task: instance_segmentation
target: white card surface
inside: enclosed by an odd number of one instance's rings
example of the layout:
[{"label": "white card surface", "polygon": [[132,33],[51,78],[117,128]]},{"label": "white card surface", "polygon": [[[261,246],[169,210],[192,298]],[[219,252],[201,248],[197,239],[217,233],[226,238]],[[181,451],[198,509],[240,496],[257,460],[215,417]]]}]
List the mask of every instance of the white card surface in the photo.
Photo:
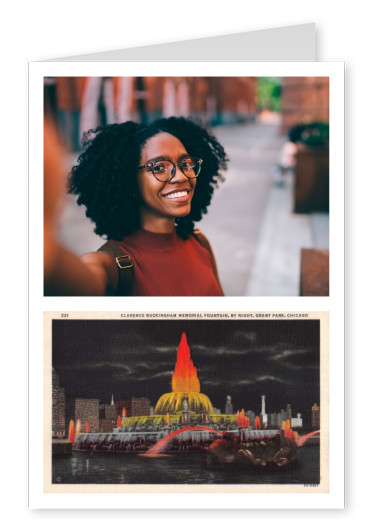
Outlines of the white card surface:
[{"label": "white card surface", "polygon": [[[344,185],[343,180],[343,65],[339,63],[316,63],[314,23],[296,26],[162,45],[55,59],[30,65],[30,129],[33,133],[30,152],[30,183],[38,183],[30,189],[30,246],[36,252],[30,262],[30,278],[36,279],[30,285],[30,398],[35,406],[30,414],[30,454],[37,456],[30,464],[30,507],[36,508],[264,508],[338,508],[343,506],[343,450],[341,443],[343,432],[343,395],[343,244],[344,233],[343,212]],[[45,77],[114,77],[133,78],[139,76],[159,77],[161,70],[166,78],[238,77],[273,78],[327,78],[330,85],[328,105],[330,117],[330,223],[326,237],[330,245],[330,295],[325,297],[284,296],[272,291],[268,294],[247,291],[241,297],[234,295],[218,300],[207,297],[135,297],[128,299],[108,297],[44,297],[41,273],[43,266],[43,200],[42,165],[43,117],[42,86]],[[201,492],[188,484],[180,490],[161,485],[151,492],[149,488],[122,491],[119,485],[97,490],[68,484],[65,491],[50,485],[48,464],[51,459],[50,447],[51,389],[50,374],[53,361],[51,319],[98,318],[109,320],[130,317],[129,311],[141,313],[147,311],[162,318],[177,311],[200,315],[198,309],[204,309],[208,314],[233,312],[239,319],[243,312],[250,319],[271,318],[272,313],[291,319],[312,319],[320,314],[322,320],[321,353],[326,361],[320,367],[321,397],[325,422],[330,418],[330,423],[322,427],[326,437],[321,446],[321,466],[325,466],[323,490],[315,493],[313,485],[301,485],[303,493],[291,487],[286,490],[268,490],[265,485],[250,491],[238,485],[232,490],[210,488]],[[283,498],[273,496],[272,492],[284,492]],[[264,214],[263,231],[269,230]],[[262,273],[263,266],[260,260],[258,274]],[[263,250],[259,248],[257,256],[261,259]],[[47,455],[41,449],[48,447]],[[247,289],[254,289],[249,283]]]}]

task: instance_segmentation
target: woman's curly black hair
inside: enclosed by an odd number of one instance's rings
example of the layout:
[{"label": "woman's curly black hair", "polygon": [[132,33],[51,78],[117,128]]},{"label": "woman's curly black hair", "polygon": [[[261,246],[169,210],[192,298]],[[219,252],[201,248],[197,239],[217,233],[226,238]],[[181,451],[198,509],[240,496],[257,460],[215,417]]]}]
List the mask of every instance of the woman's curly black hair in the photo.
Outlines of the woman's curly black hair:
[{"label": "woman's curly black hair", "polygon": [[84,134],[83,145],[85,149],[78,159],[69,176],[68,191],[78,196],[77,203],[86,206],[86,216],[95,223],[95,234],[104,235],[109,239],[120,240],[140,227],[140,205],[137,180],[138,167],[140,163],[142,149],[148,139],[162,132],[167,132],[179,139],[189,154],[204,159],[191,204],[191,211],[187,216],[176,219],[176,231],[185,240],[193,231],[195,221],[199,221],[207,210],[215,187],[218,181],[223,179],[220,171],[226,169],[228,160],[224,149],[215,138],[204,127],[184,118],[158,119],[150,125],[142,125],[130,121],[120,124],[113,124],[91,130]]}]

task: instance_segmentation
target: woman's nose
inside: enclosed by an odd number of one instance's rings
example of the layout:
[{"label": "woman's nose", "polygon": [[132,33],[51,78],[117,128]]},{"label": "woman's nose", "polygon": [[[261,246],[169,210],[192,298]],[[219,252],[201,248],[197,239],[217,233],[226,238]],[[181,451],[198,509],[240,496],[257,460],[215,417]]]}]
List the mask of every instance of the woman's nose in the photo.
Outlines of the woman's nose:
[{"label": "woman's nose", "polygon": [[174,175],[173,176],[170,180],[169,182],[185,182],[183,181],[189,180],[188,179],[184,173],[182,171],[179,166],[176,166]]}]

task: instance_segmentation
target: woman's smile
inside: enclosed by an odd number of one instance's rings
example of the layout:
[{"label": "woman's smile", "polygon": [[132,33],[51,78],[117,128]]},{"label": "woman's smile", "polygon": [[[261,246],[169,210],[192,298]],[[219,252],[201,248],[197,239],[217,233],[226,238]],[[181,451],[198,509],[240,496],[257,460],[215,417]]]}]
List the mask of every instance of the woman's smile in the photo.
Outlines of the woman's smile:
[{"label": "woman's smile", "polygon": [[165,194],[162,194],[164,198],[171,200],[175,200],[179,202],[183,202],[191,199],[190,195],[191,193],[191,189],[189,188],[186,188],[182,189],[178,189],[172,190],[172,191]]}]

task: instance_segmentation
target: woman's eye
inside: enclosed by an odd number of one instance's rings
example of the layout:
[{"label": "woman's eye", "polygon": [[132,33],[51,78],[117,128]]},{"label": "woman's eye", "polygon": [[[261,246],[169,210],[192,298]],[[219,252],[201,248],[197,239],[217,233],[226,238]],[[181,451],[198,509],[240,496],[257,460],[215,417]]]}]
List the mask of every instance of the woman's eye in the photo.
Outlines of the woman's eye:
[{"label": "woman's eye", "polygon": [[163,173],[167,170],[166,169],[165,163],[161,162],[159,162],[154,164],[154,172],[159,173]]},{"label": "woman's eye", "polygon": [[182,168],[187,169],[193,169],[195,166],[195,161],[191,159],[184,159],[181,164]]}]

